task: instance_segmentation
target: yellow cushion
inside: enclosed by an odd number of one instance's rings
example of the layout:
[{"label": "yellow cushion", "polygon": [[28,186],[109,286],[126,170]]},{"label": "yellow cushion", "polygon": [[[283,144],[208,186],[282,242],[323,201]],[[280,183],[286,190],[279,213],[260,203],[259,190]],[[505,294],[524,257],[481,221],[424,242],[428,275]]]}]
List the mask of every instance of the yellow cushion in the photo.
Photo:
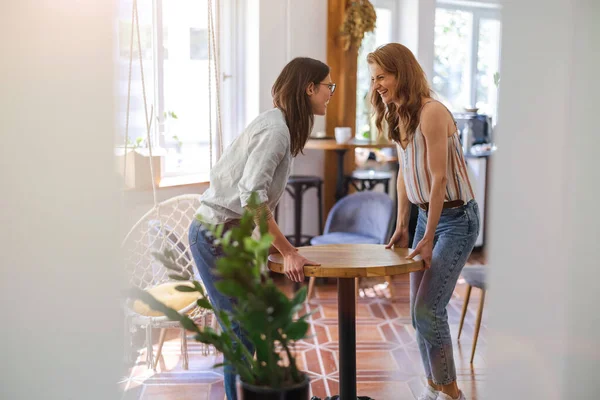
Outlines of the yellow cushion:
[{"label": "yellow cushion", "polygon": [[[175,287],[180,285],[193,287],[193,283],[184,281],[175,281],[171,282],[167,282],[145,290],[152,295],[160,302],[171,308],[179,311],[196,302],[196,301],[200,296],[200,292],[181,292],[175,289]],[[133,305],[133,311],[141,315],[154,317],[163,316],[162,313],[154,310],[140,300],[136,300]]]}]

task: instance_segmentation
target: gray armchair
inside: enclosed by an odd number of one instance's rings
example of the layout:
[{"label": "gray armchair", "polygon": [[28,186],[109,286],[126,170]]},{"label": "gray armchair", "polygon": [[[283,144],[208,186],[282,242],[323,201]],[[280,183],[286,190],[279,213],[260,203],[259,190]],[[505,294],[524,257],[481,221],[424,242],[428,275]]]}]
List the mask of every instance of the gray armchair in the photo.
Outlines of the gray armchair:
[{"label": "gray armchair", "polygon": [[311,245],[336,244],[384,244],[388,240],[394,216],[394,202],[387,194],[378,192],[365,191],[346,196],[336,203],[329,213],[324,230],[323,235],[313,237],[310,241]]}]

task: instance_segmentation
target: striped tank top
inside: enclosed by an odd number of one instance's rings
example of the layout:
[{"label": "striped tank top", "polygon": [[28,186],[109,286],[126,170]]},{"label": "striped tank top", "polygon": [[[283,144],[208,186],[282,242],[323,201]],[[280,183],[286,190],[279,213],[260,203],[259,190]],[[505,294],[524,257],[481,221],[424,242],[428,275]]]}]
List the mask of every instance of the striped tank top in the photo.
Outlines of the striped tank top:
[{"label": "striped tank top", "polygon": [[[421,131],[419,124],[412,139],[405,149],[397,142],[398,153],[401,159],[401,166],[407,194],[409,201],[414,204],[421,204],[428,203],[431,190],[432,180],[427,161],[428,151],[425,138]],[[448,139],[447,178],[446,191],[444,201],[462,200],[465,204],[475,198],[468,175],[459,135],[458,128]]]}]

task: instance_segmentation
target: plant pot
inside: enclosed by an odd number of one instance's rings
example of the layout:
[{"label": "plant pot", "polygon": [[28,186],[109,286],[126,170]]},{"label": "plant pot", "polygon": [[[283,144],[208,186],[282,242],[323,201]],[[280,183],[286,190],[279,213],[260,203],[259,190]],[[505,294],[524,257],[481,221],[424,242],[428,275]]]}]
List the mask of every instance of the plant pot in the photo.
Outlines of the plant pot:
[{"label": "plant pot", "polygon": [[309,378],[305,374],[303,382],[286,388],[277,389],[261,386],[256,386],[245,383],[238,378],[238,383],[237,387],[238,393],[238,400],[309,400],[310,384]]},{"label": "plant pot", "polygon": [[147,148],[127,149],[127,155],[122,147],[115,149],[115,164],[116,170],[122,177],[124,170],[124,163],[127,163],[126,170],[126,176],[122,178],[125,180],[125,186],[129,188],[142,189],[152,189],[152,176],[150,168],[150,163],[152,163],[152,167],[154,174],[154,181],[156,186],[159,186],[161,175],[161,158],[166,153],[161,149],[153,149],[153,154],[151,158]]}]

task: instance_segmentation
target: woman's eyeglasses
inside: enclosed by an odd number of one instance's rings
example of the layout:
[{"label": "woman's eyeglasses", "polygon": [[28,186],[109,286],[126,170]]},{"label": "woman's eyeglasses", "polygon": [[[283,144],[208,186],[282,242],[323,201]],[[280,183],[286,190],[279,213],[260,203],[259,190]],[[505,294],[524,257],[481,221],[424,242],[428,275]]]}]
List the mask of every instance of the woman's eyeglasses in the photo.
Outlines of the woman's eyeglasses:
[{"label": "woman's eyeglasses", "polygon": [[329,89],[331,94],[335,93],[336,85],[335,83],[318,83],[321,85],[326,85]]}]

